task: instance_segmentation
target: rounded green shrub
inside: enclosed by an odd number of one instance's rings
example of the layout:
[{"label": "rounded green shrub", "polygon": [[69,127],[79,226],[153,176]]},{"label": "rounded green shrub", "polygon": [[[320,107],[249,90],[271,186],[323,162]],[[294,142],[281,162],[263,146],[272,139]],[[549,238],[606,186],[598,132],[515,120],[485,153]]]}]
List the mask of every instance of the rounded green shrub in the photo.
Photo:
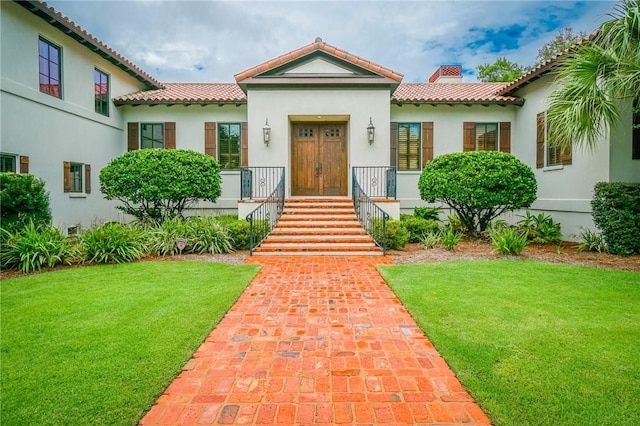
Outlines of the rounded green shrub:
[{"label": "rounded green shrub", "polygon": [[10,232],[17,231],[32,222],[36,227],[42,225],[47,225],[51,223],[51,213],[48,193],[45,189],[45,182],[41,179],[29,174],[22,174],[6,172],[0,174],[0,195],[1,215],[0,219],[2,228]]},{"label": "rounded green shrub", "polygon": [[[405,245],[409,242],[410,234],[404,224],[399,220],[390,219],[386,221],[385,231],[386,229],[385,247],[386,249],[399,250],[405,247]],[[371,226],[372,237],[378,241],[382,241],[382,237],[383,229],[382,225],[383,223],[382,219],[373,219]]]},{"label": "rounded green shrub", "polygon": [[182,212],[200,200],[215,202],[221,193],[220,166],[214,158],[204,154],[188,150],[164,149],[143,149],[129,152],[111,161],[99,174],[100,188],[106,199],[120,201],[123,205],[116,207],[144,222],[164,220],[171,217],[182,216]]},{"label": "rounded green shrub", "polygon": [[228,231],[232,246],[234,250],[249,250],[250,230],[250,225],[248,221],[239,219],[234,215],[225,215],[217,218],[220,222]]},{"label": "rounded green shrub", "polygon": [[426,165],[420,177],[418,185],[422,199],[427,202],[441,202],[451,206],[469,232],[476,233],[484,231],[491,220],[504,212],[530,206],[536,198],[537,183],[532,169],[510,154],[492,151],[472,151],[474,152],[455,153],[438,156]]},{"label": "rounded green shrub", "polygon": [[595,225],[601,230],[609,252],[613,254],[625,256],[640,253],[640,183],[608,183],[603,182],[595,184],[594,196],[592,202],[592,214]]}]

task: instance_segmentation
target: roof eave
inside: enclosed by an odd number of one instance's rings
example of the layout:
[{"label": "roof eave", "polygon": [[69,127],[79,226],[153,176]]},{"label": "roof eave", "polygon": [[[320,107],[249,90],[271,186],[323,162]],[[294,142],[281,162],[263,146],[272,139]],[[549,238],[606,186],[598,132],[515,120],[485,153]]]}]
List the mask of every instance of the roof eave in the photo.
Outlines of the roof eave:
[{"label": "roof eave", "polygon": [[58,29],[93,52],[110,62],[150,88],[155,89],[163,88],[163,85],[131,62],[104,44],[43,1],[33,0],[13,0],[18,4],[42,19],[53,27]]},{"label": "roof eave", "polygon": [[279,76],[275,77],[251,77],[244,80],[238,84],[245,94],[249,86],[254,87],[266,87],[271,86],[281,88],[284,86],[298,87],[302,86],[325,87],[352,86],[379,86],[386,89],[390,89],[393,93],[401,83],[391,78],[380,76],[367,76],[349,77],[341,75],[339,76],[314,75],[308,76],[298,76],[293,76],[283,77]]},{"label": "roof eave", "polygon": [[467,105],[465,106],[478,105],[485,106],[492,105],[505,106],[509,105],[520,106],[524,105],[524,99],[519,98],[506,100],[463,100],[429,99],[404,99],[392,98],[391,103],[400,106],[405,104],[412,105],[451,105],[449,106],[458,105]]},{"label": "roof eave", "polygon": [[216,105],[220,106],[227,105],[234,105],[238,106],[247,103],[246,99],[240,100],[203,100],[191,99],[187,100],[181,99],[146,100],[134,99],[114,99],[113,102],[115,106],[123,106],[127,105],[132,106],[150,106],[167,105],[165,106],[181,105],[185,106],[196,105],[206,106],[209,105]]}]

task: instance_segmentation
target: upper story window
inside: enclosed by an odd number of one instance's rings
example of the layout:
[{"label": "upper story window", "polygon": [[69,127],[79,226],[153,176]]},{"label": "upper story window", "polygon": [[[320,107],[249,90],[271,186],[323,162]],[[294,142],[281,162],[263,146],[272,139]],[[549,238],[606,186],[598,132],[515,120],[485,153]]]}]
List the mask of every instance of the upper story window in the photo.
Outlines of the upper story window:
[{"label": "upper story window", "polygon": [[222,169],[239,169],[241,162],[240,146],[241,140],[241,123],[218,123],[218,160]]},{"label": "upper story window", "polygon": [[15,155],[4,154],[0,154],[0,172],[17,172],[17,163]]},{"label": "upper story window", "polygon": [[140,140],[140,148],[144,149],[147,148],[164,148],[164,127],[162,123],[141,123]]},{"label": "upper story window", "polygon": [[39,87],[41,92],[60,98],[62,97],[61,83],[62,79],[61,49],[43,38],[39,38]]},{"label": "upper story window", "polygon": [[475,150],[480,151],[496,151],[499,149],[498,134],[498,123],[475,123]]},{"label": "upper story window", "polygon": [[571,147],[563,148],[557,145],[553,145],[549,143],[549,126],[546,117],[546,112],[537,113],[536,132],[536,142],[537,152],[536,167],[539,168],[547,167],[568,165],[572,164],[572,156]]},{"label": "upper story window", "polygon": [[94,89],[95,107],[95,111],[100,114],[107,116],[109,116],[109,76],[105,73],[97,69],[94,69]]},{"label": "upper story window", "polygon": [[399,171],[420,171],[421,138],[421,127],[420,123],[398,123],[398,143],[397,166]]}]

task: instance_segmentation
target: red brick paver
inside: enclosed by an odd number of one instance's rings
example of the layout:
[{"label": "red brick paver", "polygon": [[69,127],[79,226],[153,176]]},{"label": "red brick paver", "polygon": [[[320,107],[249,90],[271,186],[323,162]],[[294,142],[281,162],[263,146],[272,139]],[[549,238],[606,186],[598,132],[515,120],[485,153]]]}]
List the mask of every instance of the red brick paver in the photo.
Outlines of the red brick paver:
[{"label": "red brick paver", "polygon": [[489,420],[467,392],[374,268],[375,264],[390,263],[390,259],[378,257],[254,257],[247,261],[264,265],[258,275],[140,423],[145,425],[188,424],[388,424],[490,424]]}]

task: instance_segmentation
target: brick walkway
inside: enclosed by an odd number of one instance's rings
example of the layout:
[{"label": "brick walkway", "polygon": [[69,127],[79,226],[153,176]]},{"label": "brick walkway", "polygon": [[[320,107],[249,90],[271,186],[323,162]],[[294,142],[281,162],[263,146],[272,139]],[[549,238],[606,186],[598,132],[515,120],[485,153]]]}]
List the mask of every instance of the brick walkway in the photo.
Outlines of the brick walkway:
[{"label": "brick walkway", "polygon": [[489,424],[489,420],[461,385],[447,365],[376,271],[373,265],[391,262],[383,257],[302,257],[253,257],[247,262],[263,264],[263,268],[241,297],[194,355],[179,375],[142,420],[142,424],[422,424],[444,423]]}]

